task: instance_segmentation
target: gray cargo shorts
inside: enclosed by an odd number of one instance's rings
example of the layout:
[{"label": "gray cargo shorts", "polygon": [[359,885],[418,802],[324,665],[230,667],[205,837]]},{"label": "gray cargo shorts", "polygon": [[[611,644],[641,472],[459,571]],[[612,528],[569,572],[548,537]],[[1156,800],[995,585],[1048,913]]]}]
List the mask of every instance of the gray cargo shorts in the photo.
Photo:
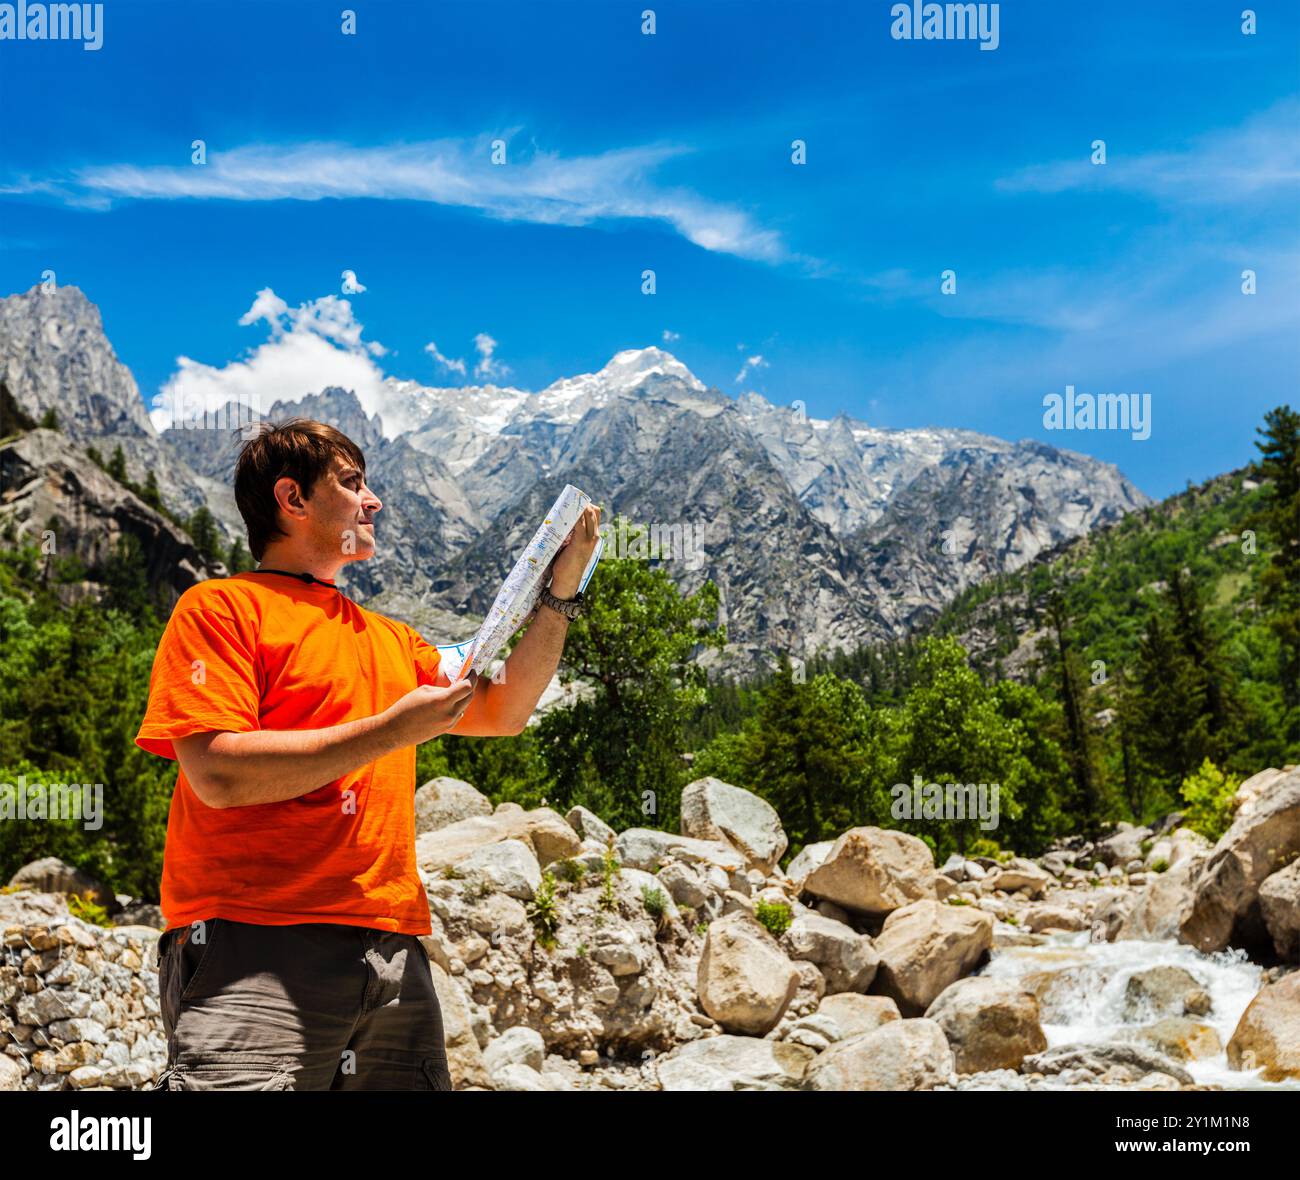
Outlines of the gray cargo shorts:
[{"label": "gray cargo shorts", "polygon": [[168,1050],[167,1067],[152,1089],[187,1090],[453,1090],[445,1049],[441,1012],[427,955],[417,936],[327,922],[270,926],[214,918],[164,933],[158,946],[160,1003]]}]

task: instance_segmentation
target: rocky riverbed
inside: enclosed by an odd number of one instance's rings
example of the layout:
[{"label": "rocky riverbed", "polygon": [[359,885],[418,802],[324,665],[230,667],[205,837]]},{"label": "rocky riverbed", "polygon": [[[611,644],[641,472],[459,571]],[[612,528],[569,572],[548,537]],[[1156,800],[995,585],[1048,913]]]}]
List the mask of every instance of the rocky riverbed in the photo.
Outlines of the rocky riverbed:
[{"label": "rocky riverbed", "polygon": [[[1266,770],[1241,786],[1234,825],[1214,847],[1170,818],[1152,830],[1124,826],[1094,846],[1071,841],[1035,859],[954,858],[937,867],[925,842],[900,832],[864,826],[805,849],[782,871],[787,841],[776,812],[756,795],[714,779],[699,779],[683,792],[681,834],[638,828],[616,833],[590,812],[495,806],[465,782],[438,778],[417,791],[417,861],[429,900],[433,933],[424,938],[442,1005],[449,1060],[457,1089],[542,1090],[1300,1088],[1300,768]],[[121,910],[111,930],[71,916],[65,895],[87,883],[55,860],[22,869],[0,897],[0,1089],[148,1088],[167,1057],[158,1008],[156,949],[161,916],[147,905]]]}]

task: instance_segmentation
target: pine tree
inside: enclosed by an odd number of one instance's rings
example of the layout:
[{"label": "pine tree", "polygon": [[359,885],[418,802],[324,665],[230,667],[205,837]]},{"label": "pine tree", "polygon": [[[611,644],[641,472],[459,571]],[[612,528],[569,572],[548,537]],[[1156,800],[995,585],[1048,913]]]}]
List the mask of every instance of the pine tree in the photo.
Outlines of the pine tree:
[{"label": "pine tree", "polygon": [[44,429],[59,430],[59,421],[57,411],[52,407],[46,409],[40,420],[39,426]]},{"label": "pine tree", "polygon": [[1063,711],[1065,738],[1063,746],[1073,788],[1066,808],[1075,817],[1081,832],[1091,839],[1098,835],[1103,817],[1102,795],[1097,778],[1086,715],[1084,676],[1068,630],[1068,623],[1064,601],[1059,591],[1053,591],[1048,599],[1047,616],[1054,633],[1052,676]]},{"label": "pine tree", "polygon": [[206,506],[201,506],[190,517],[187,528],[195,547],[207,563],[214,564],[220,560],[220,541],[214,517]]},{"label": "pine tree", "polygon": [[141,492],[141,499],[150,506],[156,509],[162,509],[162,500],[155,473],[152,467],[147,473],[145,483]]},{"label": "pine tree", "polygon": [[1300,414],[1283,405],[1268,412],[1255,445],[1262,454],[1256,465],[1257,473],[1270,484],[1263,509],[1253,522],[1275,549],[1268,568],[1259,579],[1261,599],[1271,610],[1270,625],[1280,644],[1279,673],[1283,697],[1290,713],[1286,722],[1287,738],[1300,741]]},{"label": "pine tree", "polygon": [[242,539],[237,537],[231,544],[227,566],[231,575],[253,569],[254,565]]},{"label": "pine tree", "polygon": [[120,444],[115,447],[106,469],[107,473],[119,483],[126,484],[127,474],[124,454]]}]

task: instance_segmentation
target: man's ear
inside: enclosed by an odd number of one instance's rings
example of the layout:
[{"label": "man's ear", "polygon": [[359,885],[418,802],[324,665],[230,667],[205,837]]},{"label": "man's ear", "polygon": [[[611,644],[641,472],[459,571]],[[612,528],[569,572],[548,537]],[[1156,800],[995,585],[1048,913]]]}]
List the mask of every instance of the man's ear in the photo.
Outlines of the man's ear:
[{"label": "man's ear", "polygon": [[273,491],[278,507],[292,518],[301,519],[306,518],[306,511],[305,502],[297,481],[287,476],[276,481]]}]

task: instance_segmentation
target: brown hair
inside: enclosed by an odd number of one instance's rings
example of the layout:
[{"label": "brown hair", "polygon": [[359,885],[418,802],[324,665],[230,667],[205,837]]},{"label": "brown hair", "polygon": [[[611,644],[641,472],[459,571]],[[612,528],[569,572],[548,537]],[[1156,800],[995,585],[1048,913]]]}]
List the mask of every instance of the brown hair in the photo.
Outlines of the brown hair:
[{"label": "brown hair", "polygon": [[297,482],[304,498],[309,497],[316,480],[327,472],[335,456],[356,466],[365,475],[365,461],[362,452],[352,440],[331,425],[304,418],[292,418],[276,424],[262,423],[260,431],[242,443],[236,465],[234,486],[236,502],[247,528],[249,548],[254,558],[260,561],[273,537],[287,535],[280,526],[274,488],[280,478],[289,477]]}]

